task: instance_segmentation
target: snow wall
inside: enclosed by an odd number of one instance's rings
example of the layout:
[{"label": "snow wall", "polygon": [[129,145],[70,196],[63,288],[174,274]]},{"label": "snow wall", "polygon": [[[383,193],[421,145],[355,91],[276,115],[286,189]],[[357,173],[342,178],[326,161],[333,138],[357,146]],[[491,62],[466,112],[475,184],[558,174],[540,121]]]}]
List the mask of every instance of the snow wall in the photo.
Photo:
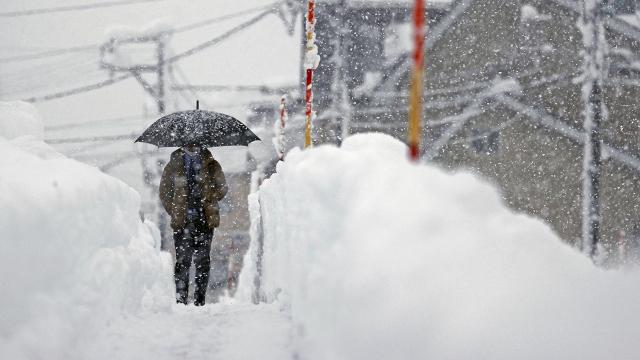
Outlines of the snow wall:
[{"label": "snow wall", "polygon": [[142,222],[139,214],[140,197],[132,188],[94,168],[64,157],[42,142],[42,124],[34,108],[26,103],[0,103],[0,229],[0,359],[92,359],[91,354],[83,354],[81,345],[112,319],[123,314],[133,314],[146,308],[168,307],[173,301],[169,259],[154,248],[154,225]]},{"label": "snow wall", "polygon": [[[508,211],[494,187],[467,173],[448,174],[434,167],[408,163],[406,146],[385,135],[368,134],[349,137],[340,148],[324,145],[307,151],[294,150],[251,198],[255,233],[261,218],[264,236],[262,295],[266,301],[277,301],[290,310],[299,330],[298,350],[304,359],[637,359],[640,330],[640,275],[637,271],[616,272],[597,269],[586,257],[562,243],[546,225],[535,219]],[[250,301],[256,272],[257,245],[253,240],[246,262],[238,297]]]}]

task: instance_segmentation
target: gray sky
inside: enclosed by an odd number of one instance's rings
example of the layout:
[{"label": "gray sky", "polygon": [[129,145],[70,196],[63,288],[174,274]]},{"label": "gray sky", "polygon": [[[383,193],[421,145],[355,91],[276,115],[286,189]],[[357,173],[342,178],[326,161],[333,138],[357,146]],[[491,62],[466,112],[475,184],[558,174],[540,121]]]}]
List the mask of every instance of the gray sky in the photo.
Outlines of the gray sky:
[{"label": "gray sky", "polygon": [[[179,26],[272,3],[272,0],[164,0],[155,2],[95,9],[15,17],[3,17],[0,23],[0,57],[8,57],[42,50],[80,46],[102,42],[107,29],[120,25],[141,28],[158,19]],[[293,83],[297,81],[299,61],[299,27],[294,36],[289,36],[282,21],[276,15],[271,15],[259,23],[222,43],[177,63],[192,83],[228,85],[241,84],[252,85],[268,83]],[[77,122],[114,117],[142,114],[145,95],[135,80],[128,80],[122,83],[84,94],[36,104],[47,124]],[[27,62],[0,64],[0,86],[5,92],[18,85],[38,87],[32,94],[28,91],[18,96],[46,94],[64,88],[65,78],[72,77],[83,84],[82,76],[87,76],[86,83],[94,82],[101,72],[89,62],[98,57],[97,51],[80,53]],[[241,17],[176,35],[170,41],[170,48],[177,53],[217,36],[256,15],[252,13]],[[104,2],[110,2],[114,0],[2,0],[2,12]],[[224,103],[239,103],[251,100],[250,95],[218,94],[207,99],[221,111]],[[226,109],[240,118],[244,116],[242,107],[230,106]],[[84,67],[76,71],[75,62]]]}]

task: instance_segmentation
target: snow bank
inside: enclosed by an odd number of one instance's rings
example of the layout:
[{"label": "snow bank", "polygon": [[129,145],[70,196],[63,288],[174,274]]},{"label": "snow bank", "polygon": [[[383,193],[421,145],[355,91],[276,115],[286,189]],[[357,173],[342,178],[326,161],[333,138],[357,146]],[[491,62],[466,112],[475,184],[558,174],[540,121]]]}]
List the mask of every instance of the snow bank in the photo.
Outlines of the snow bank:
[{"label": "snow bank", "polygon": [[[255,219],[261,219],[265,237],[261,289],[265,298],[291,308],[293,320],[299,324],[301,359],[636,359],[640,326],[640,277],[638,273],[607,272],[594,267],[587,258],[565,245],[541,221],[508,212],[494,188],[468,173],[449,174],[433,167],[410,164],[406,159],[407,148],[388,136],[370,134],[349,137],[341,148],[323,146],[307,151],[291,151],[274,176],[262,185],[252,204]],[[257,249],[254,242],[247,257],[254,260],[242,275],[240,293],[247,298],[251,291],[256,270]],[[258,197],[262,208],[256,211]]]},{"label": "snow bank", "polygon": [[[0,323],[0,359],[78,359],[77,348],[109,321],[122,313],[129,314],[148,308],[172,303],[170,275],[167,262],[154,247],[154,240],[148,224],[142,222],[139,215],[140,197],[135,191],[123,183],[88,166],[64,157],[42,142],[32,137],[21,137],[10,141],[0,138],[0,232]],[[18,120],[35,130],[43,128],[37,117],[29,117],[20,104],[0,104],[1,109],[14,108],[19,110],[13,114],[3,113],[3,119]],[[27,134],[26,127],[11,134]]]}]

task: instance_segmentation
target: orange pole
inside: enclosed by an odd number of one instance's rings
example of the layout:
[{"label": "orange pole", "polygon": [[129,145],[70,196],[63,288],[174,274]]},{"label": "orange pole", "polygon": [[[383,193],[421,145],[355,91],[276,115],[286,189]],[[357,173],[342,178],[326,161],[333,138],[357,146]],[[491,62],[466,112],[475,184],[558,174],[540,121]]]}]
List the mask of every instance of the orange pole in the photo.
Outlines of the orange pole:
[{"label": "orange pole", "polygon": [[418,161],[420,156],[419,152],[421,133],[422,103],[423,83],[424,50],[425,32],[425,0],[415,0],[414,12],[413,16],[414,24],[414,32],[413,69],[411,81],[410,95],[409,124],[408,130],[409,155],[411,160]]}]

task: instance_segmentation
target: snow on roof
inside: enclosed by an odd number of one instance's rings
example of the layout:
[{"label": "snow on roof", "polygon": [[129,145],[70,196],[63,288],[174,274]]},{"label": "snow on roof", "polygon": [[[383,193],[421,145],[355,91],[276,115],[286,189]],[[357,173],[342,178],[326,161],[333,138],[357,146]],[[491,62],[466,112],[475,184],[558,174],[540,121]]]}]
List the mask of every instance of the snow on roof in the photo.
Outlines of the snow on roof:
[{"label": "snow on roof", "polygon": [[167,35],[171,33],[173,29],[173,27],[167,19],[158,19],[139,28],[136,28],[128,26],[119,25],[110,27],[105,30],[105,38],[107,42],[112,40],[119,41],[125,41],[135,39],[141,39],[155,37],[159,35]]}]

